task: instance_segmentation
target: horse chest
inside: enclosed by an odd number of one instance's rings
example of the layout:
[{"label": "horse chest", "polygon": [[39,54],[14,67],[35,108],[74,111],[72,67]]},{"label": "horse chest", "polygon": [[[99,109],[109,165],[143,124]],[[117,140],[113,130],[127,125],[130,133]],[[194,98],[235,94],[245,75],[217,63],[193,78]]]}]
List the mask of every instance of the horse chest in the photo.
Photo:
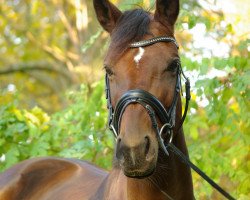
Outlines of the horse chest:
[{"label": "horse chest", "polygon": [[103,185],[105,189],[101,186],[99,189],[99,194],[100,196],[95,199],[112,200],[153,200],[151,199],[158,200],[167,200],[168,198],[157,188],[150,184],[146,181],[141,179],[134,179],[126,177],[123,174],[121,170],[120,172],[112,173],[110,175]]}]

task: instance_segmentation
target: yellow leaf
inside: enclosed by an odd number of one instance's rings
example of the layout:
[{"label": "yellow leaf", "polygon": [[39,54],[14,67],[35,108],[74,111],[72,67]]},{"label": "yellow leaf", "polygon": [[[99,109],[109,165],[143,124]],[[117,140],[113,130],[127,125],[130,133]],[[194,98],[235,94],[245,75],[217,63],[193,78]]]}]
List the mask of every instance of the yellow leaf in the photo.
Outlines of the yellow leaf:
[{"label": "yellow leaf", "polygon": [[11,111],[15,114],[15,115],[19,121],[24,121],[24,116],[21,111],[15,108]]}]

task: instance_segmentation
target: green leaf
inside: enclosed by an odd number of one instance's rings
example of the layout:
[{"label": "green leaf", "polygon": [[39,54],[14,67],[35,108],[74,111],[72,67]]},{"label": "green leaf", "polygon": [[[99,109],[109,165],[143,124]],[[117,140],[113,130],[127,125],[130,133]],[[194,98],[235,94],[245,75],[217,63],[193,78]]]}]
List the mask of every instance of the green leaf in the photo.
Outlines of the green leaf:
[{"label": "green leaf", "polygon": [[195,16],[191,15],[190,17],[189,15],[188,22],[188,28],[191,29],[196,25],[196,21],[197,21]]},{"label": "green leaf", "polygon": [[17,146],[13,145],[11,145],[11,146],[7,152],[6,151],[5,157],[6,167],[9,167],[18,162],[19,158],[18,157],[20,154],[18,149]]},{"label": "green leaf", "polygon": [[198,132],[197,127],[193,125],[194,126],[191,126],[190,130],[190,134],[193,139],[193,140],[197,140],[198,138],[198,134],[199,136]]}]

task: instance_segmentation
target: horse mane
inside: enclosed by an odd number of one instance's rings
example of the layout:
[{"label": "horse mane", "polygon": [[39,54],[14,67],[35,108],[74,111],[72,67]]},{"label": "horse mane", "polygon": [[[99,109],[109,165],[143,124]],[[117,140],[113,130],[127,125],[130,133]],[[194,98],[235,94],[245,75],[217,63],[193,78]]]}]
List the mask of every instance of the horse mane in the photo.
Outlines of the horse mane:
[{"label": "horse mane", "polygon": [[127,49],[129,44],[138,40],[142,38],[142,37],[147,34],[151,34],[147,31],[149,30],[150,16],[149,18],[150,13],[142,9],[133,9],[135,10],[125,11],[123,14],[119,19],[115,28],[112,32],[111,37],[111,43],[110,48],[115,49],[115,55],[119,56]]}]

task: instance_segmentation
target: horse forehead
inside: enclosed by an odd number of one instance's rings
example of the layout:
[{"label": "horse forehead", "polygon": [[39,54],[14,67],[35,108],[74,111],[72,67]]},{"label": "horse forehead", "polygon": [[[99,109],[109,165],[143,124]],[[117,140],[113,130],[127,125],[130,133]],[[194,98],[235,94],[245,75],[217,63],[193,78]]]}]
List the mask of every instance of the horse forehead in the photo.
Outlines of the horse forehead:
[{"label": "horse forehead", "polygon": [[[145,70],[148,72],[163,68],[170,63],[171,63],[173,59],[178,57],[178,53],[174,44],[170,43],[166,43],[162,42],[163,43],[157,43],[150,46],[145,47],[141,47],[129,50],[123,58],[122,56],[120,60],[123,66],[124,68],[127,61],[130,65],[133,63],[132,67],[134,67],[141,70],[141,71]],[[131,67],[131,66],[127,66],[127,67]]]},{"label": "horse forehead", "polygon": [[[126,51],[116,59],[115,60],[112,54],[115,53],[114,50],[110,50],[107,54],[106,59],[105,57],[105,62],[114,64],[111,66],[116,66],[120,64],[124,67],[124,64],[129,63],[127,64],[132,64],[129,62],[138,62],[141,60],[147,61],[147,63],[162,62],[166,62],[170,60],[174,57],[178,57],[178,52],[176,47],[174,43],[170,42],[160,42],[144,47],[132,48],[128,47]],[[140,40],[141,41],[149,39],[153,38],[151,37],[153,36],[149,37],[146,37]]]}]

